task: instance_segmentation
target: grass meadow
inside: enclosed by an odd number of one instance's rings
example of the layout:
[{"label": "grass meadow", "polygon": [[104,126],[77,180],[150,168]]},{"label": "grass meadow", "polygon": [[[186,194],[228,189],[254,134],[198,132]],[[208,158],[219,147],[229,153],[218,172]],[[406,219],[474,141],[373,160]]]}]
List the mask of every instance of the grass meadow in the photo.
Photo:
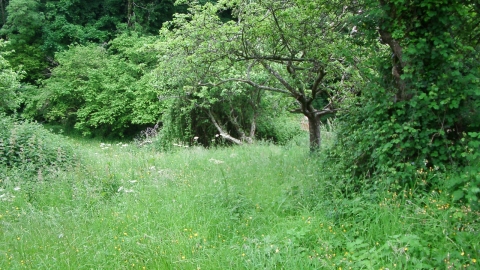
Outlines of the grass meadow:
[{"label": "grass meadow", "polygon": [[13,171],[0,178],[0,269],[435,269],[478,269],[480,257],[479,214],[466,206],[453,204],[450,195],[440,190],[429,193],[413,190],[394,192],[376,190],[358,191],[349,197],[342,188],[343,183],[331,175],[336,172],[324,168],[325,157],[310,155],[307,144],[297,143],[281,146],[265,143],[243,146],[207,149],[200,147],[180,148],[176,151],[165,153],[127,143],[104,143],[82,139],[67,139],[79,157],[68,169],[24,175],[21,171]]}]

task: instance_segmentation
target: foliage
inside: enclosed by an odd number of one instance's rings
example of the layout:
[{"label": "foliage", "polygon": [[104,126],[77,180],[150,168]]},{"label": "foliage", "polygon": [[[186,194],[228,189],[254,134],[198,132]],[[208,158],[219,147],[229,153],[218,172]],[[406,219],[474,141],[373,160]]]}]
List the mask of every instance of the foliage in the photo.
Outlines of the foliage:
[{"label": "foliage", "polygon": [[[275,143],[280,145],[284,145],[292,141],[295,137],[303,135],[309,131],[305,130],[302,130],[302,121],[300,116],[284,113],[277,115],[269,115],[265,114],[259,117],[257,132],[257,137],[261,139],[270,140]],[[305,126],[308,125],[304,122]]]},{"label": "foliage", "polygon": [[54,53],[68,49],[69,45],[93,43],[105,44],[113,39],[120,33],[127,33],[132,30],[146,35],[156,34],[164,22],[171,19],[174,12],[181,12],[185,10],[184,5],[175,6],[174,1],[154,0],[125,1],[121,0],[86,1],[70,0],[49,0],[45,1],[31,0],[13,0],[0,2],[0,7],[2,18],[0,34],[3,38],[11,42],[6,51],[15,50],[16,54],[11,54],[7,58],[15,69],[21,67],[26,73],[23,81],[35,85],[39,79],[49,78],[49,69],[54,67],[58,64],[53,58]]},{"label": "foliage", "polygon": [[16,51],[4,56],[15,69],[21,69],[25,71],[25,76],[21,80],[33,83],[43,77],[45,69],[47,65],[45,59],[44,52],[39,48],[42,43],[42,33],[41,29],[45,21],[44,15],[41,11],[40,3],[36,0],[11,0],[6,8],[7,16],[6,22],[0,30],[0,35],[9,41],[2,51]]},{"label": "foliage", "polygon": [[[356,80],[355,73],[349,67],[352,59],[348,53],[349,43],[345,42],[348,32],[345,19],[350,13],[334,5],[330,6],[324,5],[320,2],[286,1],[266,1],[251,3],[244,1],[231,2],[221,1],[217,5],[207,4],[202,6],[194,3],[190,6],[188,14],[176,16],[174,20],[163,28],[161,32],[162,40],[156,45],[161,56],[158,69],[158,85],[165,91],[181,90],[176,94],[189,98],[201,95],[211,100],[218,99],[218,89],[241,89],[241,85],[248,86],[247,91],[269,91],[283,94],[298,101],[296,112],[304,114],[310,120],[312,149],[320,145],[319,118],[336,110],[335,106],[355,87],[352,82]],[[224,22],[216,15],[227,9],[231,9],[235,20]],[[264,19],[258,20],[259,14],[264,14]],[[321,103],[319,109],[314,106]],[[234,141],[226,135],[221,135]]]},{"label": "foliage", "polygon": [[[85,46],[73,46],[67,51],[57,54],[58,67],[53,70],[51,78],[45,82],[31,108],[32,109],[42,109],[42,116],[49,121],[61,121],[68,125],[73,125],[84,134],[111,135],[121,137],[133,127],[133,122],[142,123],[154,123],[159,120],[154,120],[155,114],[148,114],[155,111],[148,107],[144,110],[135,111],[135,106],[139,107],[142,105],[136,104],[137,94],[144,96],[146,92],[141,92],[147,82],[140,80],[142,76],[148,69],[148,65],[137,62],[142,61],[132,44],[126,44],[122,51],[114,55],[108,53],[107,48],[92,44]],[[112,44],[112,48],[117,48],[119,39]],[[144,104],[148,101],[140,99],[140,104]],[[140,45],[145,39],[139,39]],[[119,38],[125,40],[124,36]]]},{"label": "foliage", "polygon": [[1,36],[8,36],[8,40],[12,43],[13,46],[37,43],[38,35],[42,32],[40,30],[44,22],[44,18],[43,13],[40,12],[40,2],[37,0],[10,0],[8,6],[6,7],[7,19],[0,32]]},{"label": "foliage", "polygon": [[[369,55],[378,55],[363,64],[362,72],[369,83],[349,109],[341,118],[343,128],[339,135],[339,144],[350,153],[344,157],[351,157],[350,162],[345,167],[352,171],[354,176],[378,174],[378,181],[383,181],[387,184],[395,183],[400,187],[417,185],[419,171],[430,172],[454,170],[459,166],[476,166],[477,159],[467,157],[478,152],[478,138],[467,136],[468,132],[477,132],[480,124],[478,116],[480,79],[478,36],[480,32],[479,23],[478,8],[472,1],[466,4],[453,1],[443,1],[439,2],[423,1],[411,2],[395,1],[371,1],[356,17],[359,31],[358,40],[368,37],[374,29],[370,29],[372,19],[377,27],[382,43],[388,45],[388,53],[383,45],[377,44]],[[433,188],[440,185],[433,172],[427,183],[426,188]]]},{"label": "foliage", "polygon": [[119,23],[126,20],[126,15],[122,7],[125,1],[115,0],[95,1],[61,0],[59,1],[46,1],[44,6],[46,22],[42,30],[44,41],[42,46],[44,50],[50,54],[67,49],[69,45],[76,44],[85,44],[89,42],[103,43],[108,41],[114,37],[116,28]]},{"label": "foliage", "polygon": [[470,166],[462,169],[458,172],[452,175],[450,179],[447,179],[446,185],[452,194],[453,199],[457,202],[459,202],[462,204],[467,204],[474,209],[480,209],[480,172],[477,166]]},{"label": "foliage", "polygon": [[74,159],[73,149],[67,144],[61,136],[52,134],[37,123],[19,120],[2,114],[0,120],[0,168],[0,173],[3,178],[9,169],[17,169],[25,175],[41,173],[41,171],[50,171],[70,165]]},{"label": "foliage", "polygon": [[[0,113],[4,112],[15,111],[19,106],[21,102],[21,94],[19,93],[21,73],[17,72],[12,69],[10,64],[4,57],[5,53],[0,53],[0,93],[2,97],[0,101]],[[0,39],[0,48],[4,48],[6,46],[4,41]]]}]

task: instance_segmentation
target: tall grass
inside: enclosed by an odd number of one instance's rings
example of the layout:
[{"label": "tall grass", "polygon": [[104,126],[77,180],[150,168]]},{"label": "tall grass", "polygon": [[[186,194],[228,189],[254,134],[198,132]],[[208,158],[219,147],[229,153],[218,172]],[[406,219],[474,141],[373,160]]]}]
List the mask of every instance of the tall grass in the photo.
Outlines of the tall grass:
[{"label": "tall grass", "polygon": [[76,140],[73,144],[81,160],[69,170],[35,177],[42,177],[42,181],[21,181],[3,188],[0,193],[0,269],[387,269],[478,268],[480,237],[478,233],[478,214],[467,207],[452,205],[450,196],[440,191],[428,194],[407,190],[399,194],[386,191],[345,198],[343,183],[335,183],[334,171],[326,169],[324,156],[312,156],[304,145],[294,143],[281,147],[265,143],[227,148],[208,148],[192,147],[169,153],[161,153],[130,145]]}]

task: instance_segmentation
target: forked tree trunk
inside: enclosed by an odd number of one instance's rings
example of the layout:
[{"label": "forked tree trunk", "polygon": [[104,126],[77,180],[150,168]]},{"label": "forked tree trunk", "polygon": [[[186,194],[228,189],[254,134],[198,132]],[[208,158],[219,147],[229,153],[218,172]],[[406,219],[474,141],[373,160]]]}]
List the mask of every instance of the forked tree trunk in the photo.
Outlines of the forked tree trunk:
[{"label": "forked tree trunk", "polygon": [[309,125],[310,143],[310,151],[312,152],[316,151],[320,148],[321,142],[320,124],[320,120],[319,117],[314,115],[315,116],[307,116]]}]

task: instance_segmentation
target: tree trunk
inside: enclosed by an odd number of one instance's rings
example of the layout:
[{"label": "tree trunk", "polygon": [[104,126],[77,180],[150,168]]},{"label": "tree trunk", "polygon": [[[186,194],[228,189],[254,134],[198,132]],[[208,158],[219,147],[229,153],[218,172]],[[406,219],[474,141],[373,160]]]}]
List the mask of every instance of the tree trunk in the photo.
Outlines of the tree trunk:
[{"label": "tree trunk", "polygon": [[0,0],[0,9],[2,17],[2,26],[5,25],[6,21],[5,12],[4,3],[3,5],[3,0]]},{"label": "tree trunk", "polygon": [[133,0],[128,0],[127,3],[127,23],[128,27],[131,27],[133,24],[132,18],[133,16]]},{"label": "tree trunk", "polygon": [[237,139],[233,137],[223,130],[223,129],[220,125],[215,118],[214,114],[209,110],[207,110],[207,112],[213,124],[214,124],[218,131],[221,137],[232,142],[236,144],[241,145],[243,144],[242,140]]},{"label": "tree trunk", "polygon": [[309,125],[310,143],[310,151],[313,152],[319,150],[321,143],[320,124],[320,120],[318,116],[314,115],[312,116],[307,116]]}]

